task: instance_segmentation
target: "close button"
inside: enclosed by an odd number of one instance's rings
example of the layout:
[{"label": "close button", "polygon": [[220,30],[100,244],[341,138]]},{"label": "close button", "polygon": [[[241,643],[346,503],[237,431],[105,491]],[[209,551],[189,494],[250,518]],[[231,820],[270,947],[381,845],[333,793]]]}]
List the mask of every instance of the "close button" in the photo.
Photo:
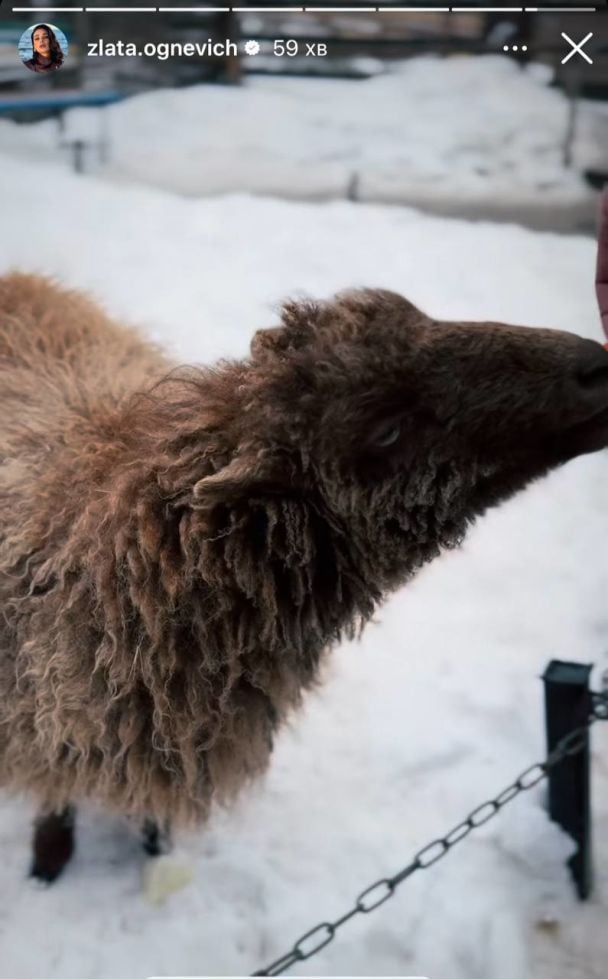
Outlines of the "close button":
[{"label": "close button", "polygon": [[566,63],[576,54],[578,54],[590,64],[593,64],[592,58],[584,51],[582,49],[587,42],[593,37],[593,32],[590,32],[578,43],[572,40],[565,32],[561,32],[561,36],[568,42],[572,49],[561,61],[562,65]]}]

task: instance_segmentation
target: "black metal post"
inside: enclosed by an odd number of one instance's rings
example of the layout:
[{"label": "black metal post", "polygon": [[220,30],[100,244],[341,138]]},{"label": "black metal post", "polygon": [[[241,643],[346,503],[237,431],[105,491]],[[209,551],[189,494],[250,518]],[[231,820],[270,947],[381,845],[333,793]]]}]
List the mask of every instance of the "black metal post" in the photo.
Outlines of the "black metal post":
[{"label": "black metal post", "polygon": [[[587,731],[582,750],[558,764],[548,773],[548,801],[549,815],[577,842],[577,852],[567,861],[580,898],[585,899],[590,895],[592,886],[590,779],[590,759],[589,736]],[[560,740],[576,728],[584,724],[591,711],[592,704],[589,686],[590,665],[553,660],[548,665],[543,676],[545,687],[545,714],[548,753],[552,751]]]}]

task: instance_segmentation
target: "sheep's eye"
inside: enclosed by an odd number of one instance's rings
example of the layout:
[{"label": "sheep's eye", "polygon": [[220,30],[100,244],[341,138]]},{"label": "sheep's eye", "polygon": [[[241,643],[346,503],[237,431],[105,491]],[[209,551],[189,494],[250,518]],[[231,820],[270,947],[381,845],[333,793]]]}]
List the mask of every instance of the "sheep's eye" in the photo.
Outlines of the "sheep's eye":
[{"label": "sheep's eye", "polygon": [[393,445],[398,439],[401,433],[401,422],[396,422],[382,430],[373,438],[373,443],[374,447],[383,448]]}]

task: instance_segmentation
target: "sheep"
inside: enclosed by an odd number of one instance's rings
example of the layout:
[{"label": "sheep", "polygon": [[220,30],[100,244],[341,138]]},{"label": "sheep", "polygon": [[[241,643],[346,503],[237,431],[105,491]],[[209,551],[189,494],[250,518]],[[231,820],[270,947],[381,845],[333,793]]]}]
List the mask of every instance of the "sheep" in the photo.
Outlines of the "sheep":
[{"label": "sheep", "polygon": [[0,786],[30,793],[38,803],[32,874],[48,882],[59,875],[72,853],[75,806],[86,798],[141,822],[147,852],[162,851],[171,825],[195,826],[207,820],[212,802],[224,804],[268,766],[276,731],[319,680],[328,651],[343,639],[357,637],[387,595],[404,585],[426,562],[459,545],[474,518],[570,458],[608,446],[608,354],[599,344],[564,332],[494,323],[442,322],[429,317],[400,295],[381,289],[353,290],[323,302],[286,302],[281,325],[256,331],[248,357],[205,367],[179,367],[132,328],[112,321],[89,299],[41,277],[14,273],[0,279]]}]

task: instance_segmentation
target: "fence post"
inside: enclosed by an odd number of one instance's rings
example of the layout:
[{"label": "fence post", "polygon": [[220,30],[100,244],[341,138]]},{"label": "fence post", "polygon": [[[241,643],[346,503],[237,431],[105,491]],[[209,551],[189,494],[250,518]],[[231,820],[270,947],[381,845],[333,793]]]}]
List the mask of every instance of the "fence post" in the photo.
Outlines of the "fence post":
[{"label": "fence post", "polygon": [[[548,773],[548,806],[550,818],[558,823],[574,840],[578,847],[577,852],[567,861],[580,898],[585,899],[590,895],[592,886],[590,779],[590,756],[589,735],[587,731],[582,750],[571,757],[567,757]],[[548,753],[555,748],[559,740],[584,723],[591,712],[592,702],[589,687],[589,676],[593,666],[577,663],[552,660],[548,665],[543,676],[545,688],[545,716]]]}]

